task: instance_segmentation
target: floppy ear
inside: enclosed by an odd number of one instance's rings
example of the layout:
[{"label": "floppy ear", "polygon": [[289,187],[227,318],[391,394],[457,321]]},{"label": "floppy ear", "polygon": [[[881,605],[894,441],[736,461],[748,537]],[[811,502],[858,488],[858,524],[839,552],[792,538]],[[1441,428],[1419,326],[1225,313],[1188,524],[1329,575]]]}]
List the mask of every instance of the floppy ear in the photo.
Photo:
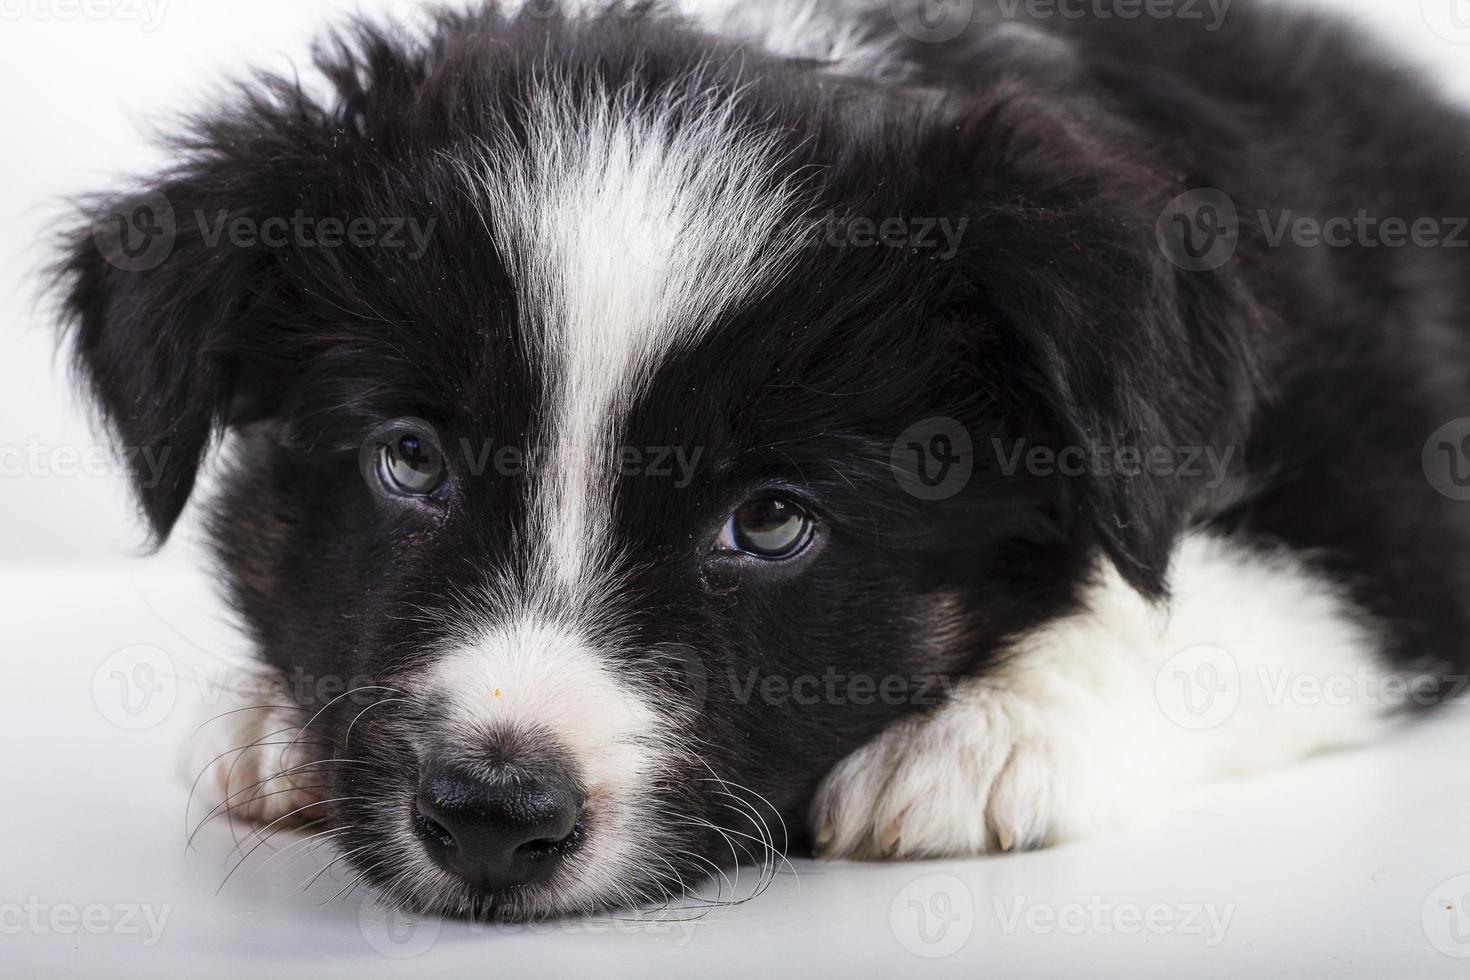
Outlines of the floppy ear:
[{"label": "floppy ear", "polygon": [[[1223,451],[1242,442],[1257,388],[1255,354],[1262,319],[1231,261],[1212,271],[1186,271],[1169,261],[1155,231],[1170,202],[1181,192],[1146,156],[1145,141],[1099,111],[1088,111],[1085,126],[1076,114],[1022,95],[987,106],[954,131],[964,146],[973,201],[958,270],[964,306],[957,316],[992,324],[1004,343],[979,347],[993,361],[980,369],[1005,373],[1002,383],[1023,417],[1043,417],[1057,448],[1163,450],[1182,463],[1194,449]],[[1181,465],[1166,473],[1089,466],[1071,483],[1070,510],[1086,524],[1127,581],[1150,599],[1166,596],[1168,565],[1175,543],[1196,514],[1205,478]]]},{"label": "floppy ear", "polygon": [[200,187],[180,177],[159,190],[111,200],[92,210],[87,226],[66,237],[64,256],[55,268],[55,285],[72,342],[75,365],[130,466],[133,484],[156,541],[165,541],[191,494],[199,467],[227,415],[235,387],[234,371],[226,353],[247,329],[261,256],[208,236],[188,214],[204,214]]},{"label": "floppy ear", "polygon": [[[330,91],[326,97],[307,91],[297,79],[258,74],[231,96],[190,117],[165,145],[177,163],[147,190],[95,202],[82,226],[63,237],[64,253],[51,271],[78,374],[93,396],[104,422],[131,461],[134,486],[156,541],[165,541],[190,496],[200,466],[222,428],[280,417],[322,347],[332,341],[301,327],[305,299],[334,289],[352,293],[355,276],[377,274],[361,249],[330,250],[296,238],[298,220],[351,219],[374,205],[344,205],[345,173],[357,174],[356,148],[380,152],[377,131],[390,135],[401,125],[400,109],[423,72],[427,49],[406,54],[384,35],[362,26],[322,45],[313,58]],[[379,181],[368,192],[370,203],[388,182]],[[343,315],[338,304],[323,298],[321,307]]]}]

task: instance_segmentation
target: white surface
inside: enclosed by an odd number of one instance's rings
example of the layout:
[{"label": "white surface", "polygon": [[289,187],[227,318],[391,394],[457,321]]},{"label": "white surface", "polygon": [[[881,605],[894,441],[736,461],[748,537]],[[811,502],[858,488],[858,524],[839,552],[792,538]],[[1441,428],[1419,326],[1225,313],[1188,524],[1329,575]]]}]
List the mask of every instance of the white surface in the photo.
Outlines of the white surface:
[{"label": "white surface", "polygon": [[[284,64],[333,10],[411,8],[410,2],[169,1],[153,31],[135,20],[61,18],[54,0],[0,0],[0,332],[0,450],[30,446],[34,462],[0,472],[0,646],[8,671],[0,695],[5,805],[0,808],[0,970],[12,974],[368,975],[400,968],[392,954],[421,952],[411,966],[521,975],[686,973],[717,975],[895,973],[926,965],[952,975],[1463,977],[1470,974],[1470,878],[1440,886],[1470,871],[1470,769],[1463,761],[1470,715],[1444,714],[1368,751],[1343,754],[1213,792],[1170,819],[1132,833],[1035,854],[940,864],[826,867],[800,863],[757,900],[686,923],[623,921],[510,929],[431,923],[389,935],[359,894],[332,899],[349,879],[329,873],[303,895],[297,888],[331,855],[299,848],[269,863],[263,846],[216,897],[234,841],[218,821],[184,852],[185,794],[173,767],[179,744],[192,729],[197,677],[215,678],[243,649],[200,569],[187,529],[178,547],[145,562],[127,557],[141,538],[116,474],[59,476],[66,449],[83,452],[95,443],[54,358],[49,320],[32,308],[34,278],[63,195],[95,189],[157,160],[142,138],[143,123],[189,103],[213,80],[248,63]],[[1470,98],[1470,46],[1450,44],[1420,13],[1443,15],[1466,0],[1339,0],[1460,93]],[[1135,910],[1178,921],[1202,904],[1230,922],[1214,946],[1207,917],[1169,931],[1122,934]],[[131,929],[124,906],[168,916],[157,943]],[[159,661],[157,674],[136,669],[139,656]],[[919,935],[917,913],[927,908],[928,938]]]}]

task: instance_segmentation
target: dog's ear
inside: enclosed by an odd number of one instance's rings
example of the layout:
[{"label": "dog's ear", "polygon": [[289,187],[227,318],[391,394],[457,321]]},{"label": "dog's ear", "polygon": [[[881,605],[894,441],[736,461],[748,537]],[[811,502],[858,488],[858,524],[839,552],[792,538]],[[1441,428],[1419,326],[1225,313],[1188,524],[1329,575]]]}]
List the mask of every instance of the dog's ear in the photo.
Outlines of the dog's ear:
[{"label": "dog's ear", "polygon": [[[961,327],[981,329],[993,342],[978,345],[983,366],[1022,417],[1042,419],[1056,450],[1070,447],[1088,461],[1068,484],[1068,512],[1079,517],[1129,583],[1150,599],[1165,596],[1172,549],[1194,515],[1207,477],[1191,459],[1240,447],[1256,392],[1255,340],[1262,321],[1231,260],[1205,272],[1182,269],[1159,242],[1158,225],[1181,190],[1162,167],[1153,165],[1140,138],[1099,111],[1071,112],[1022,95],[984,108],[953,129],[971,190],[967,225],[954,272]],[[1111,464],[1118,450],[1129,451],[1127,471],[1096,463],[1095,449]],[[1133,452],[1156,455],[1153,464],[1132,466]],[[1172,466],[1156,465],[1166,455]]]},{"label": "dog's ear", "polygon": [[75,367],[130,468],[134,487],[156,541],[165,541],[191,494],[199,469],[237,397],[236,378],[227,352],[240,347],[259,285],[261,255],[210,236],[208,226],[185,215],[209,215],[200,180],[177,176],[157,189],[98,202],[87,208],[82,226],[66,236],[53,281],[71,341]]},{"label": "dog's ear", "polygon": [[402,113],[424,73],[428,48],[406,51],[387,35],[362,25],[320,45],[313,59],[326,86],[303,86],[299,79],[258,74],[234,93],[185,118],[164,145],[175,164],[136,192],[90,201],[77,228],[62,235],[62,254],[52,268],[51,293],[57,299],[80,379],[92,395],[102,419],[130,461],[137,494],[156,541],[165,541],[186,504],[206,455],[225,427],[281,419],[292,396],[312,385],[302,379],[330,339],[303,327],[307,299],[318,296],[325,316],[348,315],[327,293],[352,294],[356,278],[380,275],[378,249],[329,249],[304,222],[319,221],[326,236],[326,221],[347,222],[379,207],[388,179],[372,184],[366,203],[343,200],[363,152],[375,157],[402,124]]}]

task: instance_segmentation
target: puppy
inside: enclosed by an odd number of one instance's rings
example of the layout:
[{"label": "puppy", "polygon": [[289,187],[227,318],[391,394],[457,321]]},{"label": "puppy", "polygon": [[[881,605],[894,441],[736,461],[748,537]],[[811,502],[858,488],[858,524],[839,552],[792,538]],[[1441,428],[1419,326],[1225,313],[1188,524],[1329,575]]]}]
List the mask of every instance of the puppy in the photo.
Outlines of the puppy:
[{"label": "puppy", "polygon": [[[1034,847],[1136,820],[1203,782],[1377,737],[1409,708],[1453,695],[1470,627],[1470,515],[1461,468],[1470,426],[1470,279],[1453,218],[1467,213],[1465,119],[1332,22],[1237,1],[1223,20],[1051,16],[1012,4],[738,2],[722,5],[487,6],[437,14],[420,33],[360,25],[319,48],[323,86],[263,77],[185,127],[168,172],[97,205],[94,222],[69,237],[56,279],[80,374],[119,444],[164,465],[137,469],[141,509],[161,542],[180,516],[206,458],[223,437],[223,485],[207,512],[223,580],[261,655],[260,699],[210,725],[197,769],[215,813],[328,825],[362,877],[405,906],[452,915],[533,918],[664,900],[730,866],[804,848],[830,858],[914,858]],[[1415,229],[1412,242],[1386,245],[1392,220]]]}]

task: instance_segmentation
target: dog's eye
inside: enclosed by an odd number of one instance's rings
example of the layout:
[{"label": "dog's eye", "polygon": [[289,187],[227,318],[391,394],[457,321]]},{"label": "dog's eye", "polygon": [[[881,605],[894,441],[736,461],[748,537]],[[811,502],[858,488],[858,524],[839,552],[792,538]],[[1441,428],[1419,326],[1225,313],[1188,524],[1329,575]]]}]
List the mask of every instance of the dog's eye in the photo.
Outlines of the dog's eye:
[{"label": "dog's eye", "polygon": [[724,550],[741,552],[769,560],[789,558],[802,550],[812,538],[814,522],[810,514],[800,506],[784,498],[769,496],[754,499],[744,504],[731,515],[721,534],[719,545]]},{"label": "dog's eye", "polygon": [[384,485],[392,492],[402,496],[432,496],[444,486],[446,478],[446,466],[442,455],[429,438],[413,433],[397,435],[380,447],[380,472]]}]

